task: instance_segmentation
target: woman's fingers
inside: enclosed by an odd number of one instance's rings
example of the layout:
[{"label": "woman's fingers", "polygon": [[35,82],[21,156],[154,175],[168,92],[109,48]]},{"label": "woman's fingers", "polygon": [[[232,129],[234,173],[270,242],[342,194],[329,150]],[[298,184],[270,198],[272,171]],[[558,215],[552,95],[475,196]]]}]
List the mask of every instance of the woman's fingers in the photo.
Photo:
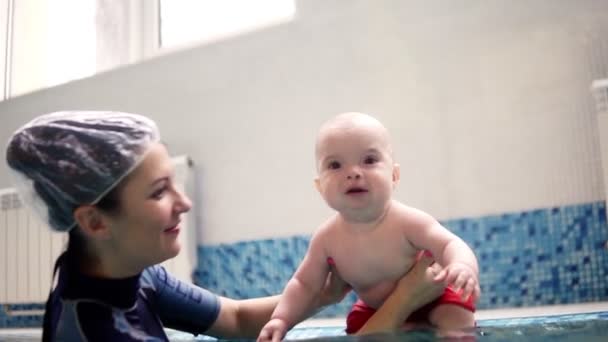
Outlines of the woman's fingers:
[{"label": "woman's fingers", "polygon": [[423,284],[420,285],[425,287],[422,289],[423,293],[421,296],[424,300],[425,304],[435,299],[441,295],[444,291],[445,285],[442,283],[438,283],[431,280],[429,284],[428,281]]},{"label": "woman's fingers", "polygon": [[417,262],[416,267],[426,268],[434,264],[434,260],[432,257],[425,254],[423,254]]},{"label": "woman's fingers", "polygon": [[341,301],[351,289],[350,285],[343,280],[339,275],[336,269],[334,264],[329,264],[330,271],[326,279],[325,285],[321,294],[321,299],[320,301],[322,306],[337,303]]},{"label": "woman's fingers", "polygon": [[434,263],[429,267],[436,273],[434,274],[438,274],[442,269],[442,268],[438,263]]},{"label": "woman's fingers", "polygon": [[448,276],[448,272],[447,268],[442,270],[438,272],[433,279],[433,281],[438,283],[441,282],[446,282],[447,276]]}]

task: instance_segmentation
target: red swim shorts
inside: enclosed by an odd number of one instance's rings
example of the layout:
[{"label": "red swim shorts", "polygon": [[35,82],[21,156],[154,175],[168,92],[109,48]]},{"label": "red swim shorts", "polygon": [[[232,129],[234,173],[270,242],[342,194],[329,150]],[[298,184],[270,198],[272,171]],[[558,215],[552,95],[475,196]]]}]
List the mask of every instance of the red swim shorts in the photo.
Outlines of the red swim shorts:
[{"label": "red swim shorts", "polygon": [[[459,295],[447,286],[442,296],[430,303],[422,307],[410,315],[406,321],[415,323],[426,322],[430,311],[439,305],[446,304],[451,304],[460,306],[472,312],[475,312],[474,304],[471,297],[465,303],[461,300]],[[351,334],[356,333],[376,311],[376,310],[368,306],[362,300],[357,300],[347,317],[346,324],[346,333]]]}]

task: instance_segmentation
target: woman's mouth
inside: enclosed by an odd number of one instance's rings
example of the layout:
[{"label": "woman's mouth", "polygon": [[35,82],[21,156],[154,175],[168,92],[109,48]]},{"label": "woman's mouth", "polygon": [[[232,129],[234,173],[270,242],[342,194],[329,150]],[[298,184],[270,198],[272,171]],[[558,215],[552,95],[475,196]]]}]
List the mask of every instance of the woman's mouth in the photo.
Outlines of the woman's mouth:
[{"label": "woman's mouth", "polygon": [[180,229],[179,224],[176,225],[172,227],[167,228],[162,232],[170,234],[175,234],[179,233]]}]

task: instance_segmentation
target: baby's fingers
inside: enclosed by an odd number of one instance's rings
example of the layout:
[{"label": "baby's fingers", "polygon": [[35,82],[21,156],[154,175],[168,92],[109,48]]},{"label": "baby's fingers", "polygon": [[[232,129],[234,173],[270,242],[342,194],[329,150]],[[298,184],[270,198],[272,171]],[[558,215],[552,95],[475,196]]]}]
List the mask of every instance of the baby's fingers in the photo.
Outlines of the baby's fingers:
[{"label": "baby's fingers", "polygon": [[461,298],[463,301],[467,301],[471,295],[475,296],[474,295],[475,285],[475,281],[471,278],[469,278],[466,283],[462,288],[462,291]]},{"label": "baby's fingers", "polygon": [[[441,273],[434,279],[437,282],[442,281],[446,283],[447,284],[452,284],[453,288],[456,282],[459,275],[459,273],[455,270],[449,267],[448,267],[444,269],[443,269]],[[461,285],[456,287],[460,288],[462,286],[462,282],[461,280]]]},{"label": "baby's fingers", "polygon": [[277,342],[281,341],[282,336],[279,329],[276,329],[272,327],[266,327],[264,328],[263,328],[259,335],[257,339],[257,342]]},{"label": "baby's fingers", "polygon": [[280,342],[282,338],[282,336],[278,329],[273,329],[275,330],[266,331],[261,333],[259,337],[257,342],[269,342],[267,341],[274,342]]},{"label": "baby's fingers", "polygon": [[283,337],[282,334],[280,334],[278,330],[275,330],[273,334],[272,341],[273,342],[281,342]]},{"label": "baby's fingers", "polygon": [[469,282],[474,280],[468,275],[463,273],[459,273],[455,278],[454,280],[450,282],[454,291],[458,291],[461,290],[469,293],[472,292],[472,288],[468,289],[466,288]]},{"label": "baby's fingers", "polygon": [[476,302],[477,302],[480,297],[481,293],[480,287],[478,282],[475,286],[474,288],[473,295],[473,301]]},{"label": "baby's fingers", "polygon": [[257,342],[263,342],[270,341],[270,337],[267,330],[263,329],[260,333],[256,341]]}]

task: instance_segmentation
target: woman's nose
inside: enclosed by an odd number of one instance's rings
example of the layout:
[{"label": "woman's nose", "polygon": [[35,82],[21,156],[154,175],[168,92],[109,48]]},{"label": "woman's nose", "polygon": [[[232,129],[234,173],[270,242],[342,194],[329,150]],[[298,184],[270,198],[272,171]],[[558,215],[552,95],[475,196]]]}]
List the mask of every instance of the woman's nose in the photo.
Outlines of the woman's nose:
[{"label": "woman's nose", "polygon": [[176,189],[177,200],[176,203],[177,210],[181,212],[186,212],[190,210],[192,206],[192,202],[191,201],[187,195],[181,191]]}]

